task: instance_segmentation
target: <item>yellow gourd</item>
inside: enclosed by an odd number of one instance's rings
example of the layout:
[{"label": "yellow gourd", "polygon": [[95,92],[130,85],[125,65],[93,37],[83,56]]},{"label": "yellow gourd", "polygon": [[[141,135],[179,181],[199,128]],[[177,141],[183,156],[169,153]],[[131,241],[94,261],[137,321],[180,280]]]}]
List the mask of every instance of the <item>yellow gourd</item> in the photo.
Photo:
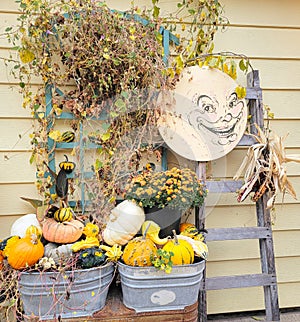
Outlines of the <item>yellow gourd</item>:
[{"label": "yellow gourd", "polygon": [[147,228],[148,228],[146,235],[146,237],[150,238],[156,245],[164,245],[168,242],[169,238],[166,238],[168,237],[162,239],[159,237],[160,227],[158,224],[153,221],[152,221],[148,220],[150,221],[145,221],[142,226],[142,233],[143,235]]},{"label": "yellow gourd", "polygon": [[192,264],[194,261],[194,251],[192,245],[187,241],[182,239],[178,239],[175,231],[173,231],[174,237],[174,239],[170,240],[163,246],[163,250],[170,252],[174,254],[171,258],[173,265],[179,265]]},{"label": "yellow gourd", "polygon": [[69,207],[65,207],[67,208],[61,208],[57,210],[54,214],[54,219],[59,222],[71,221],[73,218],[73,210]]}]

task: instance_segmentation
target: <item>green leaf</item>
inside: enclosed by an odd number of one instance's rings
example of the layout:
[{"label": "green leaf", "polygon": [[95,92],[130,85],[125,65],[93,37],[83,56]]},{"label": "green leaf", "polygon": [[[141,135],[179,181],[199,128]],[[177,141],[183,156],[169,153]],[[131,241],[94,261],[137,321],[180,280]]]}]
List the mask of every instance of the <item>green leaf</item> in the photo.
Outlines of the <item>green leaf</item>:
[{"label": "green leaf", "polygon": [[188,12],[192,15],[193,15],[197,12],[193,9],[189,9]]},{"label": "green leaf", "polygon": [[98,159],[96,159],[94,166],[95,167],[95,171],[97,171],[103,167],[103,162]]},{"label": "green leaf", "polygon": [[160,9],[159,7],[155,6],[154,5],[153,12],[153,16],[154,18],[158,18],[159,17]]},{"label": "green leaf", "polygon": [[108,141],[110,139],[111,135],[109,131],[105,133],[101,136],[101,140],[104,142]]},{"label": "green leaf", "polygon": [[33,164],[35,162],[36,158],[36,153],[33,152],[31,155],[30,159],[29,160],[30,164]]},{"label": "green leaf", "polygon": [[115,106],[120,109],[121,109],[125,108],[126,105],[124,101],[120,98],[116,100],[118,101],[115,102]]},{"label": "green leaf", "polygon": [[245,71],[247,68],[245,64],[244,59],[242,59],[241,61],[240,59],[239,66],[239,67],[241,71]]}]

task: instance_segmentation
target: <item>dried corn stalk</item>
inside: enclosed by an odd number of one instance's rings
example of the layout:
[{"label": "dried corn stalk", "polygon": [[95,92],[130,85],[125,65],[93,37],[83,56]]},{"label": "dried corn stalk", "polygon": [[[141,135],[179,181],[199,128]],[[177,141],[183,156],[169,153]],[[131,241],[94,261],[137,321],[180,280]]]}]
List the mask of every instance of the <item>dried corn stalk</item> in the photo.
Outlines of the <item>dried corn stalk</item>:
[{"label": "dried corn stalk", "polygon": [[244,201],[251,192],[255,192],[251,199],[256,202],[266,191],[269,191],[270,197],[267,203],[267,208],[271,208],[274,204],[278,192],[289,193],[292,197],[296,199],[296,193],[286,174],[285,163],[293,161],[296,162],[300,162],[300,156],[286,155],[283,143],[285,137],[280,137],[273,133],[269,136],[266,136],[264,132],[257,126],[256,126],[258,134],[253,136],[258,142],[249,147],[248,151],[240,167],[234,177],[234,180],[238,180],[244,171],[244,184],[239,191],[237,200],[240,202]]}]

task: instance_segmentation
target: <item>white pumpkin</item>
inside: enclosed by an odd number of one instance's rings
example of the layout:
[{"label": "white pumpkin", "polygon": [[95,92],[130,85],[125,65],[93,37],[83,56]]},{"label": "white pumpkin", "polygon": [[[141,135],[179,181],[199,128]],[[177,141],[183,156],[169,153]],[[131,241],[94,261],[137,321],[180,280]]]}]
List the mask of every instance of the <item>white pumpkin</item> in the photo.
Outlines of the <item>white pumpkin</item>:
[{"label": "white pumpkin", "polygon": [[124,245],[135,236],[140,229],[142,225],[145,220],[145,215],[144,210],[133,202],[128,200],[125,200],[118,205],[112,210],[106,227],[103,232],[103,239],[108,245],[112,245],[116,244],[120,245]]},{"label": "white pumpkin", "polygon": [[42,227],[37,219],[36,214],[26,214],[19,218],[12,224],[11,231],[11,236],[18,236],[22,238],[25,237],[26,230],[29,226],[33,225],[40,228]]}]

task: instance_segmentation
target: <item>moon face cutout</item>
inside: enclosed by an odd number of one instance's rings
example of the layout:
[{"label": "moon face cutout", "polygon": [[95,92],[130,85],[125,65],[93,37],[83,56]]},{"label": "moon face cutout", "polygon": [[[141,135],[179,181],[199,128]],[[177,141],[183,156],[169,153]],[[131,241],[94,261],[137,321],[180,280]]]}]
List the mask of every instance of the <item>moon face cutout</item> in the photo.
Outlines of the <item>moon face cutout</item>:
[{"label": "moon face cutout", "polygon": [[159,131],[166,144],[176,153],[190,160],[203,161],[208,161],[217,159],[229,153],[238,143],[242,137],[245,131],[247,122],[247,107],[245,99],[239,99],[236,90],[238,84],[228,75],[216,69],[204,69],[197,66],[187,67],[183,73],[182,77],[178,83],[174,92],[174,103],[167,107],[166,113],[159,119]]}]

